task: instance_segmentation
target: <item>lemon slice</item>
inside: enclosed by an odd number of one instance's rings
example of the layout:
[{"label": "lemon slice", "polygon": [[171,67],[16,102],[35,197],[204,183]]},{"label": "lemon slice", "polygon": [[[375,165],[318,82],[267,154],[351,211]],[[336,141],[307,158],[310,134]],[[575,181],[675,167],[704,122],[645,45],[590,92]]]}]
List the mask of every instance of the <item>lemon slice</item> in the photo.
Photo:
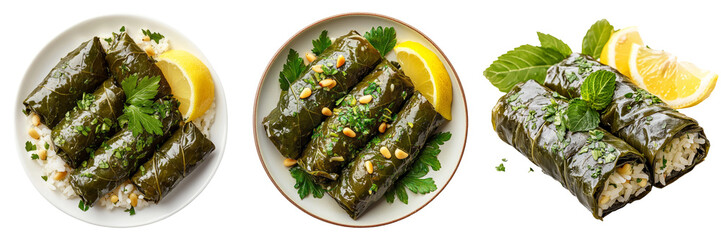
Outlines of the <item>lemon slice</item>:
[{"label": "lemon slice", "polygon": [[173,95],[180,103],[179,109],[186,121],[191,121],[198,117],[202,116],[210,107],[214,99],[214,86],[212,77],[208,68],[197,58],[193,55],[185,51],[179,50],[170,50],[158,56],[156,65],[160,68],[169,84]]},{"label": "lemon slice", "polygon": [[436,54],[421,44],[413,41],[407,41],[396,45],[393,49],[404,73],[409,76],[414,85],[415,89],[418,91],[432,103],[436,111],[446,119],[451,120],[452,87],[449,74],[441,61]]},{"label": "lemon slice", "polygon": [[600,58],[601,63],[608,65],[615,68],[625,75],[630,77],[630,73],[628,65],[628,61],[632,48],[633,44],[644,45],[636,27],[627,27],[612,34],[602,51]]},{"label": "lemon slice", "polygon": [[664,51],[654,50],[640,45],[634,44],[632,48],[628,63],[631,77],[636,84],[662,99],[662,100],[675,109],[690,107],[699,103],[708,97],[715,87],[718,75],[707,70],[703,70],[688,62],[681,62],[674,56]]}]

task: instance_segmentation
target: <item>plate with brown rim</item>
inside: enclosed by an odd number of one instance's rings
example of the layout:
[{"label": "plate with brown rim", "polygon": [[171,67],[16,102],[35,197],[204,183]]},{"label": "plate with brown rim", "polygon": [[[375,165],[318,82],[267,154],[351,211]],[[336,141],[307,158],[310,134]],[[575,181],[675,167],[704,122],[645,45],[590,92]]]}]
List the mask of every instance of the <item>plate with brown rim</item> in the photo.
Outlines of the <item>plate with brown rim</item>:
[{"label": "plate with brown rim", "polygon": [[[372,227],[392,223],[410,216],[424,207],[440,194],[445,187],[449,183],[460,163],[465,147],[468,125],[466,101],[461,83],[451,63],[433,41],[415,28],[397,19],[372,13],[348,13],[325,18],[306,27],[294,35],[277,51],[267,67],[259,84],[255,100],[253,119],[254,138],[261,163],[270,179],[284,197],[291,203],[304,212],[322,221],[348,227]],[[390,203],[382,200],[377,202],[355,221],[330,197],[326,195],[319,199],[311,196],[301,199],[294,187],[295,183],[288,170],[283,164],[284,157],[279,153],[266,135],[261,121],[276,107],[281,91],[278,81],[279,75],[289,50],[293,49],[302,54],[309,51],[312,47],[311,40],[317,38],[323,30],[327,30],[329,37],[333,38],[354,30],[363,33],[376,26],[392,27],[396,30],[398,43],[411,40],[420,43],[435,53],[443,63],[449,73],[453,90],[452,115],[453,120],[442,126],[439,131],[452,133],[452,138],[441,147],[441,152],[438,157],[443,167],[438,171],[432,171],[426,176],[433,178],[438,188],[436,191],[424,195],[409,193],[408,204],[397,201]],[[384,56],[390,60],[395,60],[395,54],[391,52]]]}]

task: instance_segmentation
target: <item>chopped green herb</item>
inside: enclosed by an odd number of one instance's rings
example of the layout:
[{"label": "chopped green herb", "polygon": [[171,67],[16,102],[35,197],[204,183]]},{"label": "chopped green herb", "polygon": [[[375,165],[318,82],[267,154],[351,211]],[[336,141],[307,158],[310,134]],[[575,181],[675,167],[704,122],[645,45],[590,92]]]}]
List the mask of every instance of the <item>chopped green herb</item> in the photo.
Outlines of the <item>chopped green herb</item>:
[{"label": "chopped green herb", "polygon": [[48,177],[49,176],[41,176],[41,178],[45,181],[47,181]]},{"label": "chopped green herb", "polygon": [[156,44],[159,44],[159,41],[165,37],[161,34],[157,32],[152,32],[148,29],[142,29],[142,33],[146,36],[147,36],[152,40],[156,42]]},{"label": "chopped green herb", "polygon": [[502,172],[506,172],[504,171],[506,170],[504,164],[502,163],[494,168],[496,168],[496,171]]},{"label": "chopped green herb", "polygon": [[533,168],[529,168],[529,174],[531,172],[535,172]]},{"label": "chopped green herb", "polygon": [[35,160],[38,159],[39,159],[39,155],[34,153],[32,154],[31,155],[31,159]]},{"label": "chopped green herb", "polygon": [[36,145],[31,143],[30,141],[26,141],[25,146],[25,150],[28,152],[33,151],[37,149]]},{"label": "chopped green herb", "polygon": [[90,205],[84,204],[86,203],[82,200],[80,200],[79,203],[78,207],[84,212],[86,212],[90,207]]},{"label": "chopped green herb", "polygon": [[128,212],[130,216],[136,215],[135,214],[135,210],[133,206],[130,207],[132,208],[124,210],[124,212]]}]

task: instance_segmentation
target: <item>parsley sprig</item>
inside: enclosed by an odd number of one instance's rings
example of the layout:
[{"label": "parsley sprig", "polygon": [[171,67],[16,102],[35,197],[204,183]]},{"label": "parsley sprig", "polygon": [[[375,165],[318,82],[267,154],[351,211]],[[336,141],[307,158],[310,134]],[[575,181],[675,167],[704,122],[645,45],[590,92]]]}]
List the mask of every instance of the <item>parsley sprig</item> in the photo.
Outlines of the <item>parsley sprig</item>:
[{"label": "parsley sprig", "polygon": [[312,194],[314,198],[322,198],[325,191],[321,186],[314,183],[312,177],[298,166],[290,168],[290,173],[292,177],[296,180],[296,184],[293,186],[296,188],[300,198],[303,199],[310,194]]},{"label": "parsley sprig", "polygon": [[290,49],[287,58],[286,62],[283,66],[283,68],[280,73],[279,80],[281,89],[284,91],[288,90],[290,85],[291,84],[301,77],[301,76],[306,69],[306,67],[304,64],[303,59],[299,56],[298,52],[293,49]]},{"label": "parsley sprig", "polygon": [[323,30],[320,35],[318,39],[316,39],[312,40],[313,49],[311,50],[316,56],[319,55],[327,48],[332,44],[332,42],[328,36],[327,37],[328,32],[327,30]]},{"label": "parsley sprig", "polygon": [[397,42],[395,29],[392,27],[385,27],[379,26],[377,27],[372,27],[369,31],[364,34],[364,36],[370,43],[374,47],[381,53],[381,56],[384,56],[394,48]]},{"label": "parsley sprig", "polygon": [[144,77],[138,81],[137,75],[129,75],[121,84],[126,96],[126,102],[123,110],[124,114],[117,119],[122,125],[127,124],[128,128],[132,130],[134,136],[136,136],[144,131],[158,135],[162,135],[162,124],[160,120],[152,115],[155,113],[152,99],[157,95],[160,78],[159,76],[148,77]]},{"label": "parsley sprig", "polygon": [[408,204],[408,194],[406,190],[407,189],[416,194],[426,194],[437,190],[437,187],[434,181],[431,177],[423,178],[429,173],[430,169],[437,171],[441,168],[441,164],[437,157],[441,153],[440,145],[442,145],[451,138],[452,134],[449,132],[443,132],[435,135],[427,142],[408,172],[395,183],[385,194],[386,201],[390,203],[394,202],[396,195],[402,203]]}]

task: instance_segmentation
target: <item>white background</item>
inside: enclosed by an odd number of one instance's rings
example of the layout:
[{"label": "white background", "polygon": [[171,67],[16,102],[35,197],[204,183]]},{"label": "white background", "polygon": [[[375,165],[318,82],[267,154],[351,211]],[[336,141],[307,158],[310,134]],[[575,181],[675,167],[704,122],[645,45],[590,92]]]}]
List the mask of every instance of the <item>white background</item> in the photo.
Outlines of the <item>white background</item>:
[{"label": "white background", "polygon": [[[698,238],[719,238],[714,231],[721,222],[718,217],[721,212],[718,171],[721,167],[716,149],[721,135],[717,122],[721,93],[716,93],[698,106],[681,111],[697,119],[704,128],[713,146],[706,160],[692,172],[665,189],[654,189],[647,197],[612,214],[602,222],[597,220],[566,190],[551,178],[540,172],[528,173],[531,163],[497,137],[490,124],[490,110],[501,95],[483,76],[482,72],[497,56],[521,44],[537,44],[535,30],[551,34],[565,41],[575,50],[580,50],[581,40],[589,26],[598,19],[606,18],[616,27],[639,26],[644,42],[654,48],[667,50],[702,67],[721,73],[720,20],[718,16],[719,3],[684,1],[595,1],[591,2],[509,1],[407,1],[248,1],[244,2],[186,1],[159,2],[125,0],[121,1],[48,2],[6,1],[0,7],[0,16],[2,56],[0,62],[3,85],[0,89],[0,112],[6,113],[0,124],[8,128],[0,146],[9,156],[1,160],[0,182],[5,183],[0,194],[0,238],[104,239],[163,238],[301,239],[320,238],[437,238],[450,236],[468,238],[562,238],[643,238],[666,239],[685,237]],[[356,11],[380,13],[399,19],[417,28],[435,41],[455,66],[467,94],[470,126],[466,152],[454,179],[436,199],[418,213],[391,225],[368,229],[352,229],[328,224],[305,214],[287,201],[276,189],[266,175],[257,157],[252,135],[252,104],[257,85],[270,58],[285,41],[305,26],[330,15]],[[187,207],[169,218],[153,224],[131,229],[115,229],[95,226],[75,219],[61,212],[44,199],[29,182],[15,154],[18,145],[11,134],[12,117],[19,82],[34,57],[52,38],[80,21],[107,14],[137,14],[164,22],[182,32],[201,49],[218,74],[225,88],[229,107],[229,134],[226,154],[214,178],[202,194]],[[508,158],[505,174],[494,171],[501,158]]]}]

